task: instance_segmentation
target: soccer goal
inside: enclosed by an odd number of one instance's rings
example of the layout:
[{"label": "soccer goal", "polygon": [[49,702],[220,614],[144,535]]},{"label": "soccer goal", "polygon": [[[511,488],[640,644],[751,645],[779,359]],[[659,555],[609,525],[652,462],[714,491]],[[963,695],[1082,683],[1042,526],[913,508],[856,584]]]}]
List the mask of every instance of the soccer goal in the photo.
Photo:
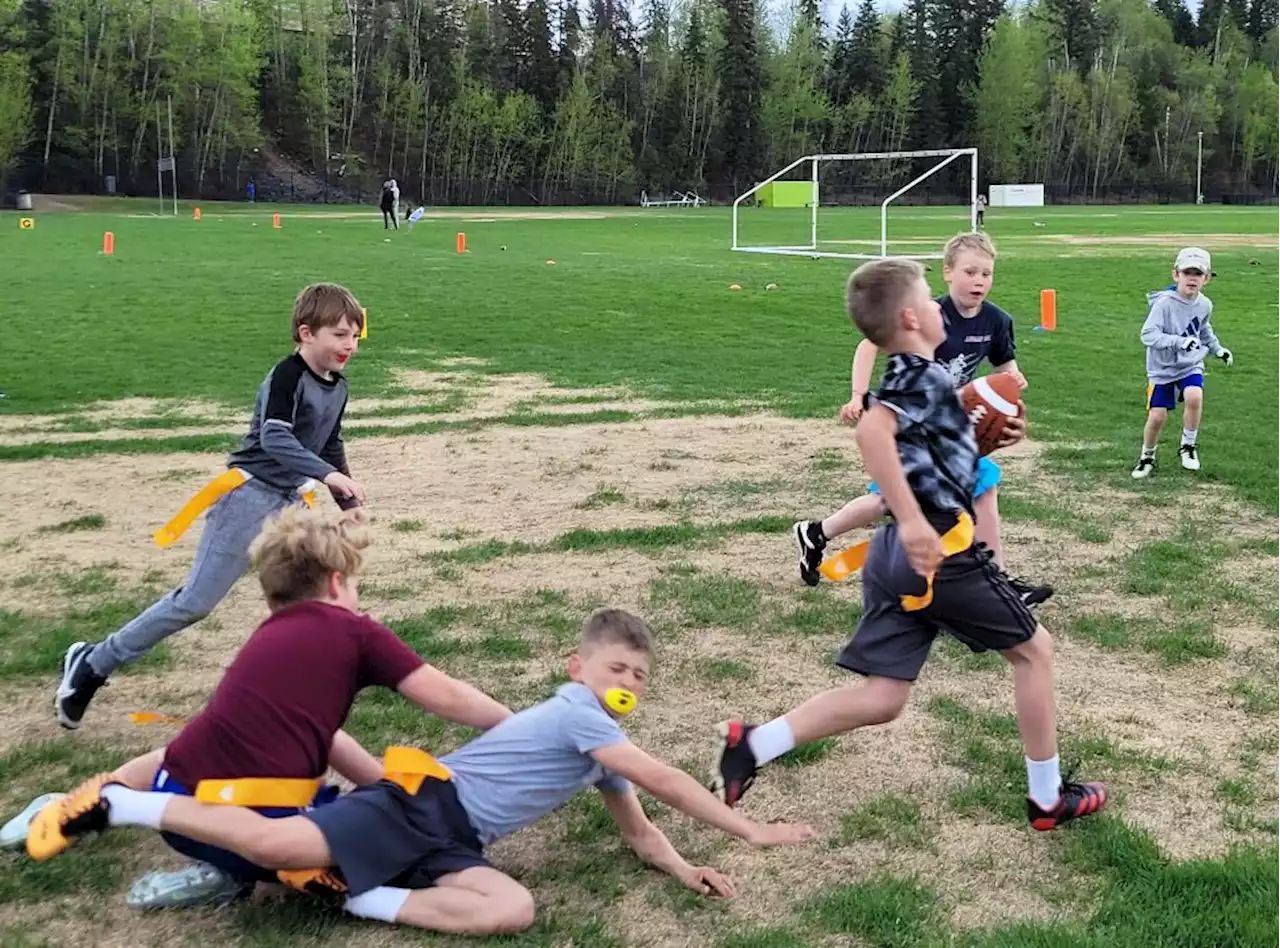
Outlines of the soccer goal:
[{"label": "soccer goal", "polygon": [[[977,148],[811,155],[801,157],[736,198],[732,208],[732,251],[822,258],[867,259],[896,256],[918,259],[937,259],[945,239],[961,229],[977,229]],[[878,223],[872,216],[878,203]]]}]

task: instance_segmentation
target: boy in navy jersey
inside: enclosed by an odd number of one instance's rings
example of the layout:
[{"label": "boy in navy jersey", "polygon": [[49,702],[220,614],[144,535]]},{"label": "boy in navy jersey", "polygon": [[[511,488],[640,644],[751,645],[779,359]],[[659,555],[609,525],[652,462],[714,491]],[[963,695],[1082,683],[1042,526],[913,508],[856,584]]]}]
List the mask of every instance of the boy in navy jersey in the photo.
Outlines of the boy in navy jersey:
[{"label": "boy in navy jersey", "polygon": [[[1012,317],[986,299],[991,287],[996,250],[989,237],[982,233],[964,233],[951,238],[944,250],[943,276],[949,292],[936,300],[941,309],[946,336],[937,349],[935,360],[947,369],[957,390],[970,382],[984,359],[990,362],[992,373],[1010,373],[1024,388],[1027,382],[1017,367]],[[850,530],[871,525],[887,513],[876,484],[871,484],[868,494],[850,503],[823,521],[799,521],[792,529],[799,552],[801,578],[809,585],[817,585],[824,549],[830,540]],[[989,547],[998,566],[1004,568],[996,485],[1002,480],[999,466],[985,456],[979,462],[975,515],[977,540]],[[870,339],[864,339],[856,349],[852,370],[852,398],[840,411],[840,420],[855,424],[862,414],[875,359],[880,350]],[[1036,586],[1010,576],[1010,582],[1025,604],[1035,608],[1053,594],[1052,586]],[[1025,438],[1025,420],[1014,419],[1006,432],[1006,446]]]}]

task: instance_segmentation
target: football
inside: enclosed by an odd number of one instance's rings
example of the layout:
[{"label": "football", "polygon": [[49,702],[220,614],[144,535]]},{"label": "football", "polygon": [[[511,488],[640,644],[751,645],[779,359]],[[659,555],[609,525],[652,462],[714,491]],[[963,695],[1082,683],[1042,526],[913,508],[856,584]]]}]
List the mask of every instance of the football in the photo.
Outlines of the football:
[{"label": "football", "polygon": [[985,456],[996,450],[1009,419],[1019,415],[1020,390],[1016,379],[1005,372],[976,378],[961,390],[960,395],[963,406],[973,426],[974,435],[981,455]]}]

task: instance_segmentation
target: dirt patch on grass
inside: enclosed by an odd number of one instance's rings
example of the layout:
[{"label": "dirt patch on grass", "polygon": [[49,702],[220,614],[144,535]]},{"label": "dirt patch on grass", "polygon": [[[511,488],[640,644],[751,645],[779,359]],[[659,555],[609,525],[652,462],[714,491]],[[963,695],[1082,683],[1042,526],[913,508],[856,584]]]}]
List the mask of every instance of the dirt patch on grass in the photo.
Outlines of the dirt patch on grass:
[{"label": "dirt patch on grass", "polygon": [[[787,531],[732,533],[724,525],[754,517],[819,517],[859,492],[864,480],[847,427],[761,415],[545,427],[507,426],[400,438],[375,435],[350,444],[353,467],[370,489],[378,539],[367,568],[365,607],[383,619],[406,618],[441,605],[510,610],[516,627],[539,591],[570,626],[594,603],[618,605],[651,617],[660,635],[659,667],[640,713],[626,725],[636,741],[662,758],[702,773],[710,761],[709,727],[730,713],[765,720],[825,688],[856,683],[830,661],[851,631],[845,620],[806,634],[777,617],[821,601],[798,583]],[[818,762],[767,770],[747,803],[753,818],[812,820],[824,839],[795,850],[753,851],[667,811],[658,821],[702,860],[733,873],[745,897],[715,909],[682,908],[649,876],[608,913],[610,927],[629,944],[707,944],[728,926],[789,924],[798,902],[833,885],[861,882],[880,872],[917,878],[938,890],[953,926],[971,928],[1068,912],[1032,885],[1056,859],[1049,840],[990,813],[957,815],[950,796],[969,779],[954,763],[957,751],[928,699],[942,694],[977,712],[1012,713],[1012,683],[1006,670],[967,667],[940,658],[928,666],[904,715],[893,724],[844,736]],[[1163,599],[1123,594],[1117,565],[1142,543],[1174,537],[1179,523],[1163,508],[1142,508],[1129,492],[1078,494],[1039,467],[1037,446],[1029,443],[1002,455],[1008,488],[1044,499],[1045,513],[1004,526],[1010,569],[1060,586],[1042,616],[1057,635],[1058,708],[1066,739],[1104,735],[1121,755],[1095,776],[1113,782],[1120,817],[1150,831],[1173,857],[1216,855],[1255,833],[1228,823],[1218,798],[1220,781],[1240,774],[1243,750],[1274,730],[1274,717],[1250,713],[1226,692],[1231,680],[1256,672],[1246,652],[1273,651],[1275,634],[1228,610],[1219,630],[1227,657],[1167,667],[1156,653],[1101,648],[1066,632],[1083,609],[1175,621]],[[48,614],[86,603],[49,584],[13,582],[32,573],[75,573],[109,561],[119,588],[181,581],[197,539],[196,530],[167,552],[154,547],[149,533],[224,464],[220,455],[129,456],[0,464],[11,486],[11,503],[0,509],[0,583],[14,608]],[[0,686],[9,714],[2,747],[42,740],[102,739],[130,748],[162,743],[173,729],[133,727],[126,712],[152,709],[185,716],[197,709],[264,610],[251,579],[241,583],[208,621],[170,640],[173,667],[120,676],[99,696],[82,733],[62,734],[50,714],[53,680],[11,679]],[[535,654],[516,663],[466,653],[448,660],[450,670],[497,694],[532,694],[562,669],[567,647],[540,629],[531,610],[525,625]],[[917,805],[928,833],[920,846],[841,838],[843,817],[886,793]],[[758,596],[758,622],[749,611],[693,623],[685,610],[711,607],[689,596],[655,596],[655,582],[686,575],[718,579]],[[533,376],[471,376],[471,410],[502,411],[532,399],[626,396],[626,392],[552,389]],[[495,863],[527,875],[567,858],[563,814],[494,848]],[[678,524],[700,530],[688,544],[632,543],[559,551],[548,545],[571,530],[614,531]],[[1275,805],[1264,776],[1275,772],[1275,751],[1256,755],[1258,797],[1243,810],[1261,821]],[[399,379],[405,390],[428,396],[462,383],[453,368]],[[1228,517],[1241,536],[1275,536],[1275,522],[1239,506]],[[580,896],[570,882],[534,886],[540,907],[578,904]],[[39,532],[58,522],[92,513],[106,517],[104,529],[69,533]],[[528,544],[535,551],[486,557],[465,551],[489,539]],[[132,922],[132,943],[162,936],[168,921]],[[1111,527],[1103,542],[1084,543],[1074,535],[1085,519]],[[369,946],[392,942],[394,932],[372,925],[357,938]],[[449,636],[474,640],[487,632],[481,621],[448,630]],[[857,581],[827,592],[839,605],[859,598]],[[1269,562],[1254,551],[1239,566],[1251,577]],[[232,938],[239,929],[222,915],[214,926]],[[1141,759],[1170,760],[1169,770],[1145,769]],[[206,924],[204,915],[183,916],[178,928]],[[347,943],[351,930],[343,927],[328,943]],[[1086,574],[1102,562],[1111,573]]]}]

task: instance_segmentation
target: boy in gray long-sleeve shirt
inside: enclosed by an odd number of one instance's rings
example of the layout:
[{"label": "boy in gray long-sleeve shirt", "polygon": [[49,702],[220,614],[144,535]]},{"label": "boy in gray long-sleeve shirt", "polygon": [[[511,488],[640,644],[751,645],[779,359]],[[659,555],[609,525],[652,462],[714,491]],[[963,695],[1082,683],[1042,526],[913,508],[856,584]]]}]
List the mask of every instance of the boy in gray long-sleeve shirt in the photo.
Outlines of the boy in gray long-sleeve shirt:
[{"label": "boy in gray long-sleeve shirt", "polygon": [[1183,431],[1179,454],[1182,466],[1188,470],[1200,470],[1197,436],[1203,408],[1204,362],[1207,353],[1219,358],[1229,367],[1233,362],[1233,354],[1222,345],[1210,325],[1213,304],[1201,291],[1212,275],[1209,252],[1197,247],[1187,247],[1178,253],[1173,270],[1174,285],[1148,294],[1150,310],[1141,332],[1141,341],[1147,348],[1147,398],[1148,418],[1145,426],[1142,453],[1131,475],[1136,479],[1147,478],[1154,470],[1157,444],[1169,413],[1180,400],[1184,402]]},{"label": "boy in gray long-sleeve shirt", "polygon": [[364,503],[365,489],[350,477],[341,436],[341,418],[347,402],[348,384],[341,371],[355,352],[364,318],[361,306],[347,289],[331,283],[307,286],[295,299],[292,336],[298,350],[273,368],[259,388],[249,433],[228,460],[229,471],[218,480],[224,484],[229,474],[233,486],[210,507],[190,572],[184,582],[108,638],[97,644],[78,642],[68,648],[54,704],[59,722],[66,728],[78,728],[92,697],[116,668],[138,660],[160,641],[207,616],[248,568],[250,545],[267,519],[296,501],[309,481],[322,481],[342,507]]}]

